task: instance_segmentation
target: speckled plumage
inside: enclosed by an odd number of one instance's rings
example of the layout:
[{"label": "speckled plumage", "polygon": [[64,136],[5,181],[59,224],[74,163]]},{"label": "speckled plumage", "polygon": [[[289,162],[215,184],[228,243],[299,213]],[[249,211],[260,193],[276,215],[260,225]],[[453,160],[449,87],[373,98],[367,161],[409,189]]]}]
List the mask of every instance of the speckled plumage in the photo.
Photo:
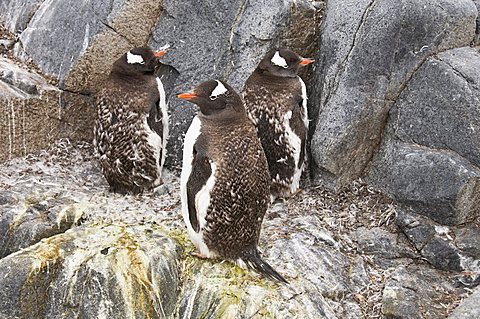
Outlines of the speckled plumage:
[{"label": "speckled plumage", "polygon": [[305,165],[306,141],[308,126],[306,95],[305,85],[297,73],[300,61],[305,60],[310,64],[312,60],[304,59],[292,51],[285,49],[270,51],[264,58],[246,82],[244,90],[245,105],[248,115],[255,125],[259,137],[266,154],[270,173],[272,179],[271,192],[273,196],[288,197],[298,189],[300,177]]},{"label": "speckled plumage", "polygon": [[165,98],[161,82],[152,74],[158,61],[153,52],[146,48],[137,48],[130,51],[144,57],[145,63],[129,64],[127,54],[123,55],[114,65],[111,72],[102,89],[96,95],[97,109],[97,115],[95,123],[95,132],[94,144],[97,156],[104,175],[113,191],[124,193],[128,192],[137,193],[158,186],[161,182],[161,172],[165,156],[164,149],[168,133],[168,115],[166,111]]},{"label": "speckled plumage", "polygon": [[[205,98],[192,98],[191,102],[199,104],[201,111],[193,121],[186,135],[181,182],[182,200],[182,210],[190,237],[203,257],[212,258],[219,257],[236,261],[245,264],[271,277],[282,281],[286,281],[259,258],[257,247],[262,222],[269,203],[269,189],[270,179],[265,155],[259,141],[254,127],[246,114],[242,101],[236,92],[228,85],[224,84],[228,91],[226,95],[208,101],[208,97],[215,88],[215,81],[209,81],[202,84],[194,91]],[[224,102],[227,104],[224,108],[205,105],[209,103],[216,105]]]}]

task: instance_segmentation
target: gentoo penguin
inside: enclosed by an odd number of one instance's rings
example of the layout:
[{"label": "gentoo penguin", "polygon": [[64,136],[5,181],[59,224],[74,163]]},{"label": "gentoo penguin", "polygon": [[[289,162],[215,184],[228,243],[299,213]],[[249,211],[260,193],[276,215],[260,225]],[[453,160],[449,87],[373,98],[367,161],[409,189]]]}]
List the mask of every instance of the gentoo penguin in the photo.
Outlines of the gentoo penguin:
[{"label": "gentoo penguin", "polygon": [[247,114],[256,126],[257,133],[266,154],[272,180],[271,191],[273,197],[288,197],[298,190],[300,178],[305,165],[306,141],[308,129],[306,85],[297,74],[299,67],[307,65],[314,61],[303,57],[288,49],[275,49],[266,54],[252,74],[247,80],[244,89],[244,97]]},{"label": "gentoo penguin", "polygon": [[185,136],[181,182],[182,211],[190,239],[197,248],[196,255],[203,258],[221,258],[234,261],[242,267],[250,267],[268,277],[286,283],[285,279],[260,258],[257,248],[262,222],[269,203],[269,186],[270,180],[266,158],[257,136],[253,125],[246,115],[242,100],[232,87],[222,81],[212,80],[201,84],[190,93],[185,93],[177,96],[199,105],[200,111],[193,120]]},{"label": "gentoo penguin", "polygon": [[127,52],[114,62],[112,69],[103,87],[96,96],[97,112],[94,131],[94,147],[104,175],[110,186],[111,191],[122,193],[138,193],[155,187],[161,184],[161,174],[166,155],[165,149],[168,136],[168,116],[164,90],[161,80],[154,76],[155,68],[160,64],[158,59],[165,54],[165,49],[154,53],[151,49],[144,47],[138,47]]}]

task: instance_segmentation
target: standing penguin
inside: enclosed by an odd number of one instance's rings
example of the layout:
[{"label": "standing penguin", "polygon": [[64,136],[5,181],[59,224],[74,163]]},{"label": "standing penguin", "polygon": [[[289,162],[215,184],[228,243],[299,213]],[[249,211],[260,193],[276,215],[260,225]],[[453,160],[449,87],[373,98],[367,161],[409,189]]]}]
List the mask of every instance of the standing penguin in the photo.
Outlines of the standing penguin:
[{"label": "standing penguin", "polygon": [[259,137],[266,154],[272,180],[271,193],[273,197],[288,197],[298,190],[300,178],[305,165],[306,143],[308,128],[306,87],[303,81],[297,74],[299,67],[310,64],[314,60],[303,58],[289,49],[277,49],[269,52],[261,61],[251,76],[247,79],[244,90],[244,97],[247,114],[254,123]]},{"label": "standing penguin", "polygon": [[190,238],[197,248],[196,256],[207,258],[214,258],[218,257],[235,261],[241,266],[253,268],[267,277],[286,283],[285,279],[260,258],[257,248],[262,222],[269,203],[269,189],[270,179],[266,159],[253,125],[246,115],[242,100],[232,87],[225,83],[217,80],[211,80],[201,84],[191,93],[185,93],[177,96],[199,105],[200,111],[193,120],[185,136],[181,185],[182,212]]},{"label": "standing penguin", "polygon": [[168,115],[164,89],[161,80],[154,76],[155,68],[160,64],[158,58],[164,55],[166,51],[153,52],[150,48],[140,47],[131,50],[124,54],[114,63],[110,74],[103,87],[96,96],[97,110],[94,133],[94,146],[104,175],[110,186],[111,191],[123,193],[138,193],[144,190],[153,188],[161,184],[161,174],[166,154],[165,149],[168,136]]}]

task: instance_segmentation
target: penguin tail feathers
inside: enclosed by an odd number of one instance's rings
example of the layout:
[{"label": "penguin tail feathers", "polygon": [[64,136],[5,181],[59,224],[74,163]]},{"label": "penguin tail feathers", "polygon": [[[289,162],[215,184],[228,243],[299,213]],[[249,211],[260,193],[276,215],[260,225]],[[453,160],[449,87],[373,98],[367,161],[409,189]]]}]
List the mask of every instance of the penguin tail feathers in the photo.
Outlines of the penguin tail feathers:
[{"label": "penguin tail feathers", "polygon": [[261,259],[258,249],[255,249],[246,253],[246,254],[240,258],[240,264],[243,262],[247,267],[256,271],[267,278],[278,281],[282,283],[289,284],[287,280],[284,278],[277,272],[267,263]]}]

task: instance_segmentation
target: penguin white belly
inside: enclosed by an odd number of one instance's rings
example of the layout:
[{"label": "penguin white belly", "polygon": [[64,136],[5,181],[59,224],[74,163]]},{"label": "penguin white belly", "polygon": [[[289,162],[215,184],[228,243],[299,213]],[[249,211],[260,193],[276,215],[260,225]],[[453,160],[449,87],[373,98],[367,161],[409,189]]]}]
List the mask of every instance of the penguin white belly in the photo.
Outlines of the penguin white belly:
[{"label": "penguin white belly", "polygon": [[168,123],[169,125],[168,107],[166,103],[166,96],[163,84],[159,78],[156,78],[160,101],[159,103],[162,114],[163,133],[162,154],[162,155],[160,163],[160,167],[163,168],[165,162],[166,156],[166,148],[168,140],[169,134],[169,128]]},{"label": "penguin white belly", "polygon": [[292,116],[292,111],[288,111],[284,116],[284,120],[283,124],[285,129],[285,133],[287,144],[287,148],[289,148],[292,156],[293,156],[295,165],[294,174],[292,177],[290,187],[292,193],[298,189],[303,166],[299,167],[300,156],[301,150],[301,139],[291,128],[290,124],[290,120]]},{"label": "penguin white belly", "polygon": [[192,162],[194,158],[194,146],[201,131],[201,120],[196,116],[193,120],[185,136],[183,154],[183,160],[181,178],[181,191],[182,213],[184,221],[187,227],[188,234],[191,240],[203,256],[210,258],[216,257],[216,254],[210,251],[206,245],[203,238],[203,228],[206,222],[205,218],[208,207],[210,203],[210,194],[215,182],[215,164],[211,165],[212,173],[207,182],[195,196],[195,204],[197,212],[197,219],[200,225],[199,232],[195,231],[190,221],[188,203],[187,184],[192,171]]},{"label": "penguin white belly", "polygon": [[302,93],[302,118],[308,133],[309,122],[308,118],[307,101],[307,93],[306,86],[303,80],[299,77],[298,78],[299,80],[301,85]]},{"label": "penguin white belly", "polygon": [[[150,147],[150,149],[153,153],[154,158],[156,159],[160,158],[160,153],[162,149],[163,142],[161,137],[154,131],[150,127],[147,122],[147,118],[146,116],[143,122],[143,127],[147,135],[147,142]],[[161,181],[161,174],[162,176],[161,166],[158,160],[154,160],[157,168],[157,175],[153,184],[155,186],[159,185]],[[150,179],[154,178],[149,178],[145,176],[145,178]]]}]

